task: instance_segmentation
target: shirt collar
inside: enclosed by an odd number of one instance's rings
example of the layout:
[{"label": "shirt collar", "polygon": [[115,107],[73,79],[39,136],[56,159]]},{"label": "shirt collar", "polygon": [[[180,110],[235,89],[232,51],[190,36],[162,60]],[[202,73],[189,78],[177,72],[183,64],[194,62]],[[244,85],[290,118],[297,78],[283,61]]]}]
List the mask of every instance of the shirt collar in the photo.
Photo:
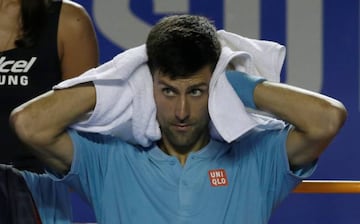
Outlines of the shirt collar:
[{"label": "shirt collar", "polygon": [[[207,158],[212,158],[218,155],[225,153],[230,148],[228,143],[218,141],[214,139],[210,139],[209,143],[201,149],[199,151],[190,153],[190,155],[194,157],[206,159]],[[158,161],[167,161],[177,159],[173,156],[171,156],[162,151],[155,143],[149,148],[148,152],[151,158],[152,158]]]}]

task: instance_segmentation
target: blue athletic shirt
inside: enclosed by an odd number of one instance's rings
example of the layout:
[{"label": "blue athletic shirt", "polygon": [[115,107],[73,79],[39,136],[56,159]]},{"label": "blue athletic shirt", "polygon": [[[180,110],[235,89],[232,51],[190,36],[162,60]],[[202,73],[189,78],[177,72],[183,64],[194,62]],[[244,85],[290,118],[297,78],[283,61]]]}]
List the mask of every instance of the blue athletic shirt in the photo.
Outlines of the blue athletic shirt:
[{"label": "blue athletic shirt", "polygon": [[25,171],[21,171],[22,175],[23,176],[32,195],[39,212],[40,217],[43,224],[72,224],[72,216],[71,201],[69,187],[63,183],[59,181],[54,181],[49,175],[45,174],[39,174],[32,172]]},{"label": "blue athletic shirt", "polygon": [[263,224],[267,223],[273,210],[294,188],[302,179],[311,176],[316,166],[316,162],[294,173],[290,171],[285,146],[286,139],[289,128],[278,131],[271,131],[255,130],[233,143],[229,144],[212,140],[204,148],[197,152],[191,153],[183,168],[175,157],[167,155],[155,145],[148,148],[138,147],[109,136],[69,131],[74,145],[74,155],[71,169],[65,177],[51,176],[56,180],[61,180],[83,195],[93,205],[98,224],[122,224],[175,224],[196,223],[217,224],[221,223],[258,224]]}]

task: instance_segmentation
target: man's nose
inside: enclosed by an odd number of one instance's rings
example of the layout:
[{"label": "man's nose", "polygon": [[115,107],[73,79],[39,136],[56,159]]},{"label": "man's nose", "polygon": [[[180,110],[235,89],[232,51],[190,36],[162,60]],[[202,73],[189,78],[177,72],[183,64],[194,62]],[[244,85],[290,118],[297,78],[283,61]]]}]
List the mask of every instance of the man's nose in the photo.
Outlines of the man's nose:
[{"label": "man's nose", "polygon": [[179,96],[178,100],[177,101],[175,115],[178,120],[183,122],[187,120],[190,115],[190,111],[188,99],[187,100],[186,96]]}]

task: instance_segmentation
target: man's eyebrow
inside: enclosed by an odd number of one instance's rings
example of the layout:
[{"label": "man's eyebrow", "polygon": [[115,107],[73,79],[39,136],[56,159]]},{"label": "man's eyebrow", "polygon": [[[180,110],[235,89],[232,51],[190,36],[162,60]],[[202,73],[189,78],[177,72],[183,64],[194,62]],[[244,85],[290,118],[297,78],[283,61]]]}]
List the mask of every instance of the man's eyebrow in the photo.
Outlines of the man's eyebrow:
[{"label": "man's eyebrow", "polygon": [[167,86],[171,87],[173,86],[165,81],[161,80],[160,80],[156,82],[158,83],[158,84]]},{"label": "man's eyebrow", "polygon": [[193,89],[202,88],[208,89],[209,87],[209,85],[207,83],[203,82],[200,83],[192,85],[187,88],[189,90]]},{"label": "man's eyebrow", "polygon": [[[209,84],[208,86],[208,83],[204,82],[199,82],[201,83],[197,83],[188,87],[188,89],[190,89],[204,87],[208,88]],[[161,80],[160,81],[159,79],[158,84],[163,85],[176,89],[176,86],[170,84],[165,81]]]}]

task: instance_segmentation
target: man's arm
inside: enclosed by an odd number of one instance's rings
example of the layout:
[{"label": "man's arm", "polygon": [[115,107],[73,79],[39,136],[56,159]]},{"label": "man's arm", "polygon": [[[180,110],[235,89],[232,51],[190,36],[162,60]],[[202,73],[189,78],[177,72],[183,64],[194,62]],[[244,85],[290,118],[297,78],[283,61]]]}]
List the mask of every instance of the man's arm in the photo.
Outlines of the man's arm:
[{"label": "man's arm", "polygon": [[289,134],[286,145],[290,165],[294,167],[308,164],[318,158],[319,156],[328,145],[338,132],[342,126],[348,113],[342,103],[334,99],[321,94],[310,91],[285,84],[270,82],[258,77],[235,71],[227,71],[226,76],[230,83],[245,105],[245,106],[263,111],[268,112],[285,121],[293,125],[294,127]]},{"label": "man's arm", "polygon": [[66,89],[50,91],[14,109],[10,117],[10,123],[21,140],[30,146],[33,153],[43,161],[47,165],[59,173],[66,173],[70,168],[73,156],[73,146],[70,137],[66,131],[68,126],[80,119],[88,112],[94,109],[96,101],[96,97],[95,88],[91,82]]},{"label": "man's arm", "polygon": [[254,101],[256,106],[261,110],[269,112],[295,126],[289,133],[286,145],[289,161],[292,166],[300,166],[311,162],[318,158],[319,156],[328,145],[338,132],[342,126],[346,118],[347,114],[346,110],[342,103],[332,98],[320,94],[284,84],[278,83],[274,83],[265,81],[256,86],[254,92]]}]

